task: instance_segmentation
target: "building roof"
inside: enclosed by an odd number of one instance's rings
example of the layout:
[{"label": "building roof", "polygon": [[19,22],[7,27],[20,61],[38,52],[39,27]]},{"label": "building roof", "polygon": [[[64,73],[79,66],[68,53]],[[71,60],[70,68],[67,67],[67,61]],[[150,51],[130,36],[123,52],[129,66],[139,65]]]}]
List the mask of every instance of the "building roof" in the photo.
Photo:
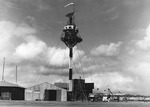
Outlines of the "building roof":
[{"label": "building roof", "polygon": [[14,87],[25,88],[23,87],[22,87],[17,84],[10,83],[5,81],[0,81],[0,87]]},{"label": "building roof", "polygon": [[39,84],[33,85],[32,86],[25,88],[28,89],[38,86],[42,85],[47,84],[46,86],[48,87],[45,89],[51,89],[49,88],[54,89],[64,89],[59,87],[58,87],[52,84],[47,82],[44,82]]}]

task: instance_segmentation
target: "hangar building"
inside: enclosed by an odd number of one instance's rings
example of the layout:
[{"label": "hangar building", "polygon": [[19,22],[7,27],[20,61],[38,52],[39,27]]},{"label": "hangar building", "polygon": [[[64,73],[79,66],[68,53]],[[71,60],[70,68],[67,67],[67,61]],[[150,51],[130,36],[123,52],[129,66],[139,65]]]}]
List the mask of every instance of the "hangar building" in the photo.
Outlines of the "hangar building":
[{"label": "hangar building", "polygon": [[67,90],[62,88],[57,87],[54,85],[47,82],[45,82],[43,83],[29,87],[25,89],[25,100],[32,100],[30,101],[36,100],[51,101],[67,101]]}]

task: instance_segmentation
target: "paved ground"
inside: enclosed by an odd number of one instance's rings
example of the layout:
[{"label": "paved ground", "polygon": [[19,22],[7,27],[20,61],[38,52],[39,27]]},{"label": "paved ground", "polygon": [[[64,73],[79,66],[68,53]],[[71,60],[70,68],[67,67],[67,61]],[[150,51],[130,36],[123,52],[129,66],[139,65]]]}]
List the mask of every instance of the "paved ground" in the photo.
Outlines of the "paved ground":
[{"label": "paved ground", "polygon": [[150,102],[145,103],[143,102],[108,102],[110,103],[106,102],[51,102],[35,101],[2,101],[1,99],[0,103],[0,107],[150,107]]}]

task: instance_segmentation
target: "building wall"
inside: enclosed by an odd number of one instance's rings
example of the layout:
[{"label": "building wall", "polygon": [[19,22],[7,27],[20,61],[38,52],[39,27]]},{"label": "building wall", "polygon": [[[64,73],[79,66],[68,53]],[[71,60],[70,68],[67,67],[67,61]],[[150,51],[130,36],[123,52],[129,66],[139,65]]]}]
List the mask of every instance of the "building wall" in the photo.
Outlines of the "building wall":
[{"label": "building wall", "polygon": [[56,99],[57,101],[61,101],[61,99],[62,93],[61,95],[62,91],[61,90],[57,90],[56,93]]},{"label": "building wall", "polygon": [[67,91],[63,89],[62,91],[61,89],[61,101],[67,101]]},{"label": "building wall", "polygon": [[26,89],[25,90],[25,100],[44,100],[45,90],[61,90],[61,99],[59,100],[64,101],[66,101],[67,100],[66,95],[67,97],[67,91],[64,89],[59,88],[49,83],[46,82],[44,83],[30,87]]}]

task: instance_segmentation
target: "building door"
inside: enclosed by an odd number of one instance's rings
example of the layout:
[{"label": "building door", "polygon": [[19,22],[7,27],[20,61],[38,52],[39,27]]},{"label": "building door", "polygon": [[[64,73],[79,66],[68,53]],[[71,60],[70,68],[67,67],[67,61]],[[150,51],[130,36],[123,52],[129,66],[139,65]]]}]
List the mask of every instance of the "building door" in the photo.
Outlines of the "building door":
[{"label": "building door", "polygon": [[56,90],[49,90],[49,101],[56,101]]},{"label": "building door", "polygon": [[57,92],[56,90],[45,90],[45,96],[44,100],[49,101],[56,101],[56,97],[57,95],[56,96]]}]

